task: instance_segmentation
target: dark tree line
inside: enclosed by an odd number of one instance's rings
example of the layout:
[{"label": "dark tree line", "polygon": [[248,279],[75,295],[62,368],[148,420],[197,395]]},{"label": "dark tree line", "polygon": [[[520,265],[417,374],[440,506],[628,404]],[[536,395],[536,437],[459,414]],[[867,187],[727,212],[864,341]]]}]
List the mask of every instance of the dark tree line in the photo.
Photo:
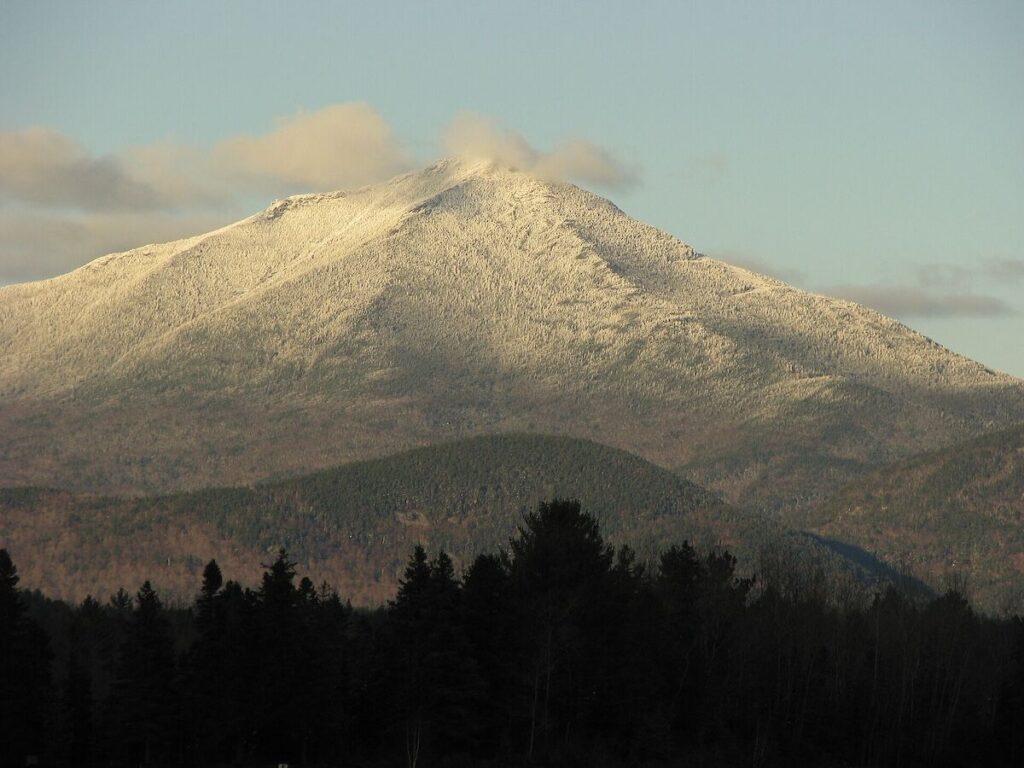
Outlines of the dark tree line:
[{"label": "dark tree line", "polygon": [[90,598],[75,608],[17,591],[17,573],[6,552],[0,554],[0,765],[24,765],[29,754],[53,765],[313,765],[502,766],[834,765],[957,766],[1024,764],[1024,629],[1023,621],[980,618],[956,590],[930,601],[888,585],[867,601],[837,600],[814,574],[774,571],[758,579],[737,577],[736,561],[727,551],[697,552],[687,543],[669,547],[650,568],[604,543],[595,521],[574,502],[554,501],[526,517],[506,553],[480,555],[460,577],[447,554],[414,549],[395,599],[382,610],[355,611],[327,586],[315,587],[281,551],[255,590],[224,579],[215,561],[207,565],[195,603],[189,609],[166,609],[147,581],[133,597],[121,591],[104,606]]}]

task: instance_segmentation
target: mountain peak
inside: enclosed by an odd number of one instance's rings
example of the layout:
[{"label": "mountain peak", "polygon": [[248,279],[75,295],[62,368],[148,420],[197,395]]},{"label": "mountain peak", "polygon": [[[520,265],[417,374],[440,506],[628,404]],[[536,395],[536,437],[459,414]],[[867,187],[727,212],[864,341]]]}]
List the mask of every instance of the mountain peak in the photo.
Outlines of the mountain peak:
[{"label": "mountain peak", "polygon": [[670,467],[683,467],[734,497],[775,500],[783,474],[814,489],[917,447],[936,447],[988,427],[1024,419],[1023,384],[941,348],[894,321],[854,304],[813,295],[701,255],[676,238],[633,219],[596,194],[486,161],[448,160],[357,191],[287,197],[248,219],[205,235],[107,257],[55,280],[0,289],[0,474],[14,482],[60,484],[111,491],[164,490],[305,470],[437,441],[493,432],[544,430],[608,442]]}]

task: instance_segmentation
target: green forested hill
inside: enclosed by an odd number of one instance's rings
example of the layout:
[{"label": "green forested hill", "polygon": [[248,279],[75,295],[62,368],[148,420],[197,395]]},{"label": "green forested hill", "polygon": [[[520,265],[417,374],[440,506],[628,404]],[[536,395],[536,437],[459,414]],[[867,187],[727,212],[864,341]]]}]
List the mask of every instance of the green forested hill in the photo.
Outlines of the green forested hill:
[{"label": "green forested hill", "polygon": [[216,557],[228,578],[255,580],[260,560],[267,561],[279,547],[286,547],[315,578],[328,580],[355,602],[373,602],[391,597],[411,547],[419,541],[430,549],[444,548],[462,565],[475,553],[504,545],[524,513],[543,499],[574,496],[599,519],[610,543],[628,543],[645,556],[687,537],[702,547],[722,543],[740,554],[743,565],[753,566],[762,543],[782,533],[755,516],[733,509],[712,494],[670,472],[623,451],[582,440],[531,435],[488,436],[415,450],[387,458],[355,463],[301,477],[274,480],[249,487],[214,489],[171,496],[124,499],[33,489],[0,491],[0,540],[18,560],[26,586],[75,600],[89,593],[105,595],[120,586],[133,587],[148,577],[166,593],[185,598],[195,590],[203,563]]},{"label": "green forested hill", "polygon": [[889,561],[905,560],[920,577],[937,586],[947,579],[967,580],[967,590],[978,605],[993,610],[1024,611],[1024,424],[938,451],[924,453],[874,472],[848,486],[806,515],[798,524],[824,536],[851,542]]}]

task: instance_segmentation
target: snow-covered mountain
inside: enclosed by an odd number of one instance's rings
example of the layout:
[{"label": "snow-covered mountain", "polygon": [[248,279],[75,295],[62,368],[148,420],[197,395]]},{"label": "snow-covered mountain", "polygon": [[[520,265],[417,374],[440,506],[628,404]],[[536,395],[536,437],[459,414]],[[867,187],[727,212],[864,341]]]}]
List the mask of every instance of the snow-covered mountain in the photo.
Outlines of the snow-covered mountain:
[{"label": "snow-covered mountain", "polygon": [[0,485],[31,484],[123,492],[181,489],[286,474],[474,434],[518,431],[571,434],[627,449],[741,500],[787,506],[889,460],[1024,420],[1024,382],[988,369],[863,306],[804,292],[770,278],[705,257],[675,238],[625,215],[611,203],[587,191],[489,164],[449,161],[355,192],[292,197],[240,222],[199,237],[109,255],[55,279],[0,289]]}]

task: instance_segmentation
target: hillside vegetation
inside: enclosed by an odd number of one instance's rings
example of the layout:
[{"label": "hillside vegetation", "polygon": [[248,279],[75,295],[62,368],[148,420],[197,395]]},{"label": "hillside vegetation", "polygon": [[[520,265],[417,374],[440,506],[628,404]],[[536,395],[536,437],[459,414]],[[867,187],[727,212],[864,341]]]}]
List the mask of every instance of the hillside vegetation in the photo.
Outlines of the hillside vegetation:
[{"label": "hillside vegetation", "polygon": [[853,542],[891,562],[905,561],[920,575],[935,585],[951,579],[963,584],[976,603],[997,611],[1024,613],[1024,424],[942,450],[924,453],[877,471],[854,482],[798,520],[798,524],[824,536]]},{"label": "hillside vegetation", "polygon": [[890,584],[867,599],[815,588],[817,574],[792,561],[779,571],[742,577],[730,552],[663,544],[660,557],[642,568],[625,547],[609,547],[597,523],[575,502],[554,500],[528,513],[505,552],[481,553],[461,574],[445,552],[411,548],[401,581],[387,606],[371,611],[350,609],[344,595],[314,584],[284,550],[268,559],[260,579],[246,587],[212,560],[205,566],[187,606],[167,610],[148,580],[136,592],[73,606],[19,591],[19,571],[7,551],[0,547],[0,727],[0,765],[224,765],[375,766],[508,768],[521,765],[659,768],[678,765],[846,768],[850,766],[1021,766],[1024,755],[1024,621],[979,617],[956,590],[925,600]]},{"label": "hillside vegetation", "polygon": [[330,582],[357,603],[377,603],[393,593],[411,545],[447,550],[457,564],[467,564],[477,553],[505,546],[526,512],[544,498],[578,498],[598,518],[612,543],[629,542],[644,557],[652,557],[668,543],[689,540],[701,548],[724,544],[753,564],[768,541],[804,552],[812,545],[756,516],[738,511],[703,489],[631,454],[587,441],[531,435],[485,437],[406,452],[389,458],[355,463],[309,475],[243,487],[206,490],[169,496],[123,499],[39,489],[14,489],[0,492],[0,540],[20,563],[25,586],[68,599],[80,599],[88,593],[101,596],[149,577],[165,596],[189,598],[203,564],[212,557],[241,578],[255,578],[261,561],[285,546],[310,574]]}]

